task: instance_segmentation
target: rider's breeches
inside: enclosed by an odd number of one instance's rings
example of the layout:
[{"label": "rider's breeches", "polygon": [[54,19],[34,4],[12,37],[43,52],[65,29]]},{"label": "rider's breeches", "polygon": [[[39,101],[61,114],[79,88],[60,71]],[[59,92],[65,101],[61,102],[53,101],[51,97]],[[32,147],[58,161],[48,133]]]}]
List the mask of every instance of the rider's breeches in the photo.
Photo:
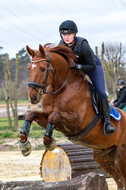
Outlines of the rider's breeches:
[{"label": "rider's breeches", "polygon": [[101,99],[104,99],[106,96],[105,87],[105,83],[104,74],[102,66],[100,59],[96,56],[95,63],[96,61],[96,69],[95,71],[86,73],[88,75],[97,91]]}]

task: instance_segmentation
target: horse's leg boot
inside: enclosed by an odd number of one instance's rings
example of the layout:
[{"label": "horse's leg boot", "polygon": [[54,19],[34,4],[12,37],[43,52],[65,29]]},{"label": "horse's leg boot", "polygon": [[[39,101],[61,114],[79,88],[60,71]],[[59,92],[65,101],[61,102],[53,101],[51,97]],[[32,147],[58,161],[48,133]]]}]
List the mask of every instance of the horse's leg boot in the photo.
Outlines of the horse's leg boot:
[{"label": "horse's leg boot", "polygon": [[51,138],[52,137],[53,127],[54,129],[54,124],[53,124],[50,122],[48,122],[46,129],[45,135],[44,136]]},{"label": "horse's leg boot", "polygon": [[20,138],[19,147],[23,155],[24,156],[28,156],[31,152],[32,148],[30,143],[31,142],[27,141],[27,139],[29,132],[31,124],[31,122],[27,120],[25,120],[21,130],[20,133],[20,137],[19,135]]},{"label": "horse's leg boot", "polygon": [[25,120],[21,130],[20,133],[21,134],[26,134],[24,135],[28,136],[31,124],[31,122],[27,120]]},{"label": "horse's leg boot", "polygon": [[107,95],[104,99],[101,99],[102,107],[102,111],[104,120],[104,124],[103,127],[104,133],[106,136],[109,135],[113,134],[116,130],[114,126],[110,121],[109,105],[107,98]]},{"label": "horse's leg boot", "polygon": [[54,130],[54,124],[53,124],[50,122],[48,122],[46,129],[46,131],[44,137],[44,145],[47,150],[51,150],[52,151],[55,147],[56,143],[55,139],[52,138],[53,128]]}]

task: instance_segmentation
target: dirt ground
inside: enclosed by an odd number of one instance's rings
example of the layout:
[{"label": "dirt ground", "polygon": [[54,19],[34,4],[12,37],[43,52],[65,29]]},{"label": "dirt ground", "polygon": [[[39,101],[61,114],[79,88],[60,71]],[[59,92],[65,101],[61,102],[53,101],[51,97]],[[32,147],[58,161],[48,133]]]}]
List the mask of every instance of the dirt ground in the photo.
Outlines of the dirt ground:
[{"label": "dirt ground", "polygon": [[[29,156],[27,157],[22,156],[21,152],[18,150],[14,151],[0,151],[0,181],[6,182],[7,181],[27,181],[42,180],[42,178],[40,176],[40,172],[39,167],[40,169],[40,164],[44,150],[33,150]],[[117,188],[117,187],[114,181],[110,178],[108,178],[107,181],[109,186],[109,190],[116,190]]]},{"label": "dirt ground", "polygon": [[27,157],[22,156],[21,152],[19,151],[4,151],[6,152],[0,151],[0,181],[4,181],[2,182],[9,181],[14,181],[31,180],[40,180],[42,179],[39,174],[40,173],[39,169],[41,160],[42,159],[42,155],[44,151],[32,151],[30,155]]}]

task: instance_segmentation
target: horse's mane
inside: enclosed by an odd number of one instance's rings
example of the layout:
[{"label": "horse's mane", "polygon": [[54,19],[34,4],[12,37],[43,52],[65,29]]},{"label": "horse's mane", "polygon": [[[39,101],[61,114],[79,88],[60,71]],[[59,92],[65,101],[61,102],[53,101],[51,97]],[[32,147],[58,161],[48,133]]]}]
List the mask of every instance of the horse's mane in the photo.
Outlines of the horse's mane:
[{"label": "horse's mane", "polygon": [[[68,47],[64,45],[60,44],[56,46],[54,46],[56,45],[52,43],[48,43],[43,46],[45,50],[52,52],[57,53],[64,57],[68,63],[70,67],[74,66],[77,61],[77,59],[74,54],[72,50]],[[78,74],[79,72],[79,76],[82,76],[80,77],[85,78],[85,75],[83,71],[79,70],[75,70],[76,72],[74,73]]]},{"label": "horse's mane", "polygon": [[54,52],[60,54],[62,56],[70,63],[71,61],[72,60],[76,62],[77,60],[72,50],[68,47],[62,44],[60,44],[56,46],[54,45],[56,44],[52,44],[48,43],[49,44],[45,44],[44,47],[45,50],[49,50],[50,52]]}]

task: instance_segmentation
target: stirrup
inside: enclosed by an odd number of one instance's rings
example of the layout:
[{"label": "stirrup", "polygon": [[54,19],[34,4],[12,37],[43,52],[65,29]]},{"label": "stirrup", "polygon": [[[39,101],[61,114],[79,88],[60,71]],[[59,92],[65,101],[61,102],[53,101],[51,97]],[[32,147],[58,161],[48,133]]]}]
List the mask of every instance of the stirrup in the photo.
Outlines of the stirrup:
[{"label": "stirrup", "polygon": [[115,125],[114,127],[113,123],[109,122],[111,126],[113,129],[113,131],[111,132],[106,132],[106,122],[104,122],[103,129],[105,135],[107,136],[113,134],[115,131],[116,133]]}]

